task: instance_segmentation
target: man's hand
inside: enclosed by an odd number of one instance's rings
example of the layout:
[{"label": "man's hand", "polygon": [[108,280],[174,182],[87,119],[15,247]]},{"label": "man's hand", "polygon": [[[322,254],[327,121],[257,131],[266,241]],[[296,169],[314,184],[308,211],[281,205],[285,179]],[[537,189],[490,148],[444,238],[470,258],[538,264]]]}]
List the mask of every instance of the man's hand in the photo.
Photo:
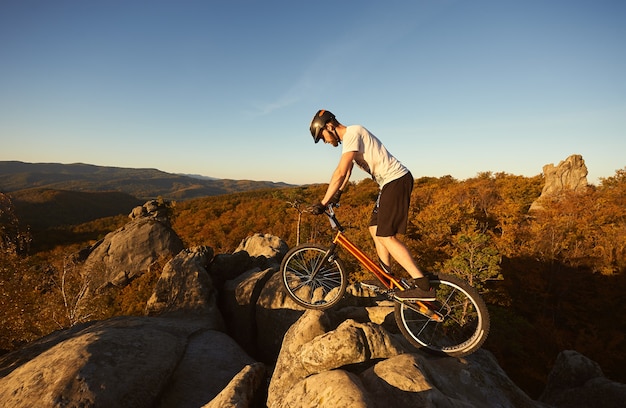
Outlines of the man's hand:
[{"label": "man's hand", "polygon": [[326,207],[320,202],[317,203],[312,205],[308,208],[309,212],[310,212],[315,215],[320,215],[324,213],[326,209]]}]

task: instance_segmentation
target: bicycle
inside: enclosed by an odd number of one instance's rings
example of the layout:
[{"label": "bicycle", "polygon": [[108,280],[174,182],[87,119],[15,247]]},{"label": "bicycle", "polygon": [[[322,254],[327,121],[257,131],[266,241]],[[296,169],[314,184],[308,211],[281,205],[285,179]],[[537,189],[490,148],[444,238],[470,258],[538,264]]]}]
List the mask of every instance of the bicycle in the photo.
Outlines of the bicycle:
[{"label": "bicycle", "polygon": [[339,205],[330,203],[324,213],[329,219],[331,226],[337,233],[329,246],[313,243],[301,244],[289,250],[283,259],[280,267],[283,285],[288,295],[298,304],[309,309],[325,310],[337,305],[343,297],[347,287],[348,275],[345,267],[338,254],[338,249],[342,248],[357,259],[363,267],[373,274],[384,287],[362,284],[361,285],[386,297],[394,302],[394,314],[395,320],[403,336],[416,348],[423,348],[432,353],[458,357],[465,356],[472,353],[481,347],[489,333],[490,320],[486,304],[475,289],[458,277],[447,274],[428,274],[431,286],[435,293],[436,301],[410,301],[397,298],[396,293],[411,287],[406,281],[388,273],[348,239],[343,228],[335,216],[334,208]]}]

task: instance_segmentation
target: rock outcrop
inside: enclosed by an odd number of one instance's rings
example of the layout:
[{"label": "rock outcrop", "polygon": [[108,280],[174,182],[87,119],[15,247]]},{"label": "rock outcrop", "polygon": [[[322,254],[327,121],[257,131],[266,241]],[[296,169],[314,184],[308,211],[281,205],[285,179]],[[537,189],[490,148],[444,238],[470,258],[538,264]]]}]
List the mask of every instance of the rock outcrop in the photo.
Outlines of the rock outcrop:
[{"label": "rock outcrop", "polygon": [[[452,407],[559,407],[616,406],[626,400],[626,386],[606,380],[597,364],[574,352],[565,352],[560,355],[540,401],[533,401],[508,378],[489,351],[481,350],[465,358],[435,357],[414,349],[400,334],[393,320],[393,305],[351,285],[342,304],[329,311],[303,310],[287,297],[281,287],[278,265],[287,247],[276,237],[257,234],[243,241],[235,253],[215,255],[210,247],[197,247],[180,250],[165,266],[146,308],[147,316],[118,317],[103,321],[87,323],[53,333],[0,358],[0,406],[7,407],[256,407],[284,408],[291,407],[393,407],[397,406]],[[126,230],[121,229],[108,238],[112,241],[124,239]],[[158,252],[149,246],[145,252]]]},{"label": "rock outcrop", "polygon": [[626,401],[626,385],[611,381],[606,378],[598,364],[573,350],[567,350],[560,353],[548,378],[548,384],[539,400],[551,406],[562,407],[594,407],[613,408],[623,407]]},{"label": "rock outcrop", "polygon": [[132,221],[114,232],[108,234],[86,251],[84,267],[94,290],[107,285],[123,286],[133,279],[148,271],[151,266],[160,261],[168,259],[177,254],[184,248],[182,241],[171,227],[165,207],[154,201],[150,201],[140,207],[136,207],[129,216]]},{"label": "rock outcrop", "polygon": [[545,180],[541,195],[530,207],[531,210],[538,210],[542,209],[541,200],[551,199],[557,197],[566,190],[578,192],[583,191],[588,187],[587,178],[588,170],[581,155],[572,155],[562,161],[555,168],[554,164],[548,164],[543,167],[543,174]]}]

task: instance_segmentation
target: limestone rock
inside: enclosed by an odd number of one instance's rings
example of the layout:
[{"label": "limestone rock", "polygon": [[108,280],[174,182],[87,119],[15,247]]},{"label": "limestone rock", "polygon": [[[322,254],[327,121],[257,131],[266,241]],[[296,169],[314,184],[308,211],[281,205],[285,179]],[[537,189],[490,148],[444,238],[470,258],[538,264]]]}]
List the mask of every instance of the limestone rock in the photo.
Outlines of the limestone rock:
[{"label": "limestone rock", "polygon": [[[223,287],[220,306],[228,332],[248,353],[254,356],[259,356],[259,350],[257,346],[257,341],[259,329],[257,325],[256,312],[256,305],[261,292],[267,281],[276,271],[272,269],[267,269],[262,271],[257,268],[251,270],[242,274],[235,279],[227,281]],[[267,325],[263,324],[260,329],[263,331],[267,330]],[[279,336],[279,333],[274,333],[275,336]]]},{"label": "limestone rock", "polygon": [[244,251],[254,258],[263,257],[267,259],[271,262],[277,263],[279,264],[288,250],[287,244],[281,238],[268,234],[255,234],[243,240],[235,251],[235,252]]},{"label": "limestone rock", "polygon": [[224,282],[230,280],[235,279],[243,272],[256,268],[263,270],[271,268],[277,270],[281,261],[288,249],[286,243],[279,238],[268,234],[255,234],[244,239],[232,254],[218,254],[209,267],[209,273],[214,280],[216,286],[221,288]]},{"label": "limestone rock", "polygon": [[286,390],[274,407],[330,408],[366,408],[375,406],[369,398],[360,379],[356,375],[343,370],[334,370],[316,374],[306,378],[291,388]]},{"label": "limestone rock", "polygon": [[150,200],[141,206],[135,207],[129,215],[129,218],[134,219],[132,220],[142,217],[149,217],[160,220],[162,222],[169,223],[168,214],[168,203],[162,203],[157,200]]},{"label": "limestone rock", "polygon": [[264,406],[264,400],[262,400],[264,393],[259,391],[263,388],[266,377],[266,367],[261,363],[254,363],[244,367],[216,397],[202,408],[247,408],[253,406]]},{"label": "limestone rock", "polygon": [[317,337],[300,348],[299,353],[299,358],[305,370],[310,373],[316,373],[380,358],[388,358],[406,352],[400,343],[382,329],[379,325],[359,323],[352,320],[347,320],[339,325],[336,329]]},{"label": "limestone rock", "polygon": [[611,408],[612,407],[623,407],[626,400],[626,385],[611,381],[606,378],[598,364],[573,350],[567,350],[560,353],[548,378],[548,384],[539,400],[555,407],[581,408],[594,406]]},{"label": "limestone rock", "polygon": [[116,407],[138,407],[151,406],[184,352],[187,336],[200,328],[196,322],[182,322],[163,319],[140,317],[122,317],[100,322],[92,323],[50,335],[39,340],[22,349],[4,356],[0,360],[0,365],[3,375],[0,379],[0,406],[9,407],[99,406]]},{"label": "limestone rock", "polygon": [[556,167],[552,164],[548,164],[543,167],[543,171],[546,181],[541,194],[552,194],[560,192],[566,189],[570,189],[574,191],[579,191],[587,188],[587,182],[586,178],[588,171],[582,156],[580,155],[572,155],[560,162]]},{"label": "limestone rock", "polygon": [[273,273],[262,288],[257,302],[255,311],[256,325],[259,328],[257,334],[257,345],[259,352],[259,358],[263,361],[268,362],[274,360],[279,353],[284,336],[287,331],[304,313],[305,309],[294,302],[286,293],[282,285],[282,278],[280,273]]},{"label": "limestone rock", "polygon": [[85,271],[90,277],[93,288],[98,288],[108,284],[119,285],[124,285],[134,278],[139,276],[148,271],[150,267],[158,261],[171,258],[180,252],[184,247],[181,240],[168,224],[150,217],[142,217],[134,220],[117,230],[108,234],[91,248],[84,265]]},{"label": "limestone rock", "polygon": [[[151,407],[199,407],[209,403],[220,394],[245,367],[257,364],[233,340],[223,333],[208,329],[202,319],[192,319],[145,317],[120,317],[106,321],[88,324],[52,334],[21,349],[0,358],[0,406],[16,408],[27,407]],[[265,369],[256,365],[253,381],[240,381],[236,388],[253,400],[257,400],[265,395],[264,387]]]},{"label": "limestone rock", "polygon": [[280,397],[304,380],[312,375],[328,372],[332,370],[364,362],[397,355],[406,352],[403,346],[378,325],[359,323],[349,319],[333,329],[334,321],[328,313],[310,310],[306,312],[288,331],[284,338],[282,347],[270,385],[268,399],[268,407],[281,407],[286,406]]},{"label": "limestone rock", "polygon": [[545,180],[541,195],[530,207],[531,210],[538,210],[542,208],[540,201],[556,197],[563,192],[569,190],[577,192],[583,191],[588,185],[586,177],[589,172],[581,155],[572,155],[560,162],[556,167],[552,164],[548,164],[543,167],[543,174]]},{"label": "limestone rock", "polygon": [[307,311],[287,332],[269,387],[267,405],[271,408],[282,408],[300,406],[331,406],[339,408],[356,406],[373,407],[399,406],[454,407],[498,406],[503,407],[537,407],[542,405],[532,400],[509,379],[489,352],[481,350],[464,359],[432,356],[406,347],[380,326],[371,323],[367,324],[346,320],[333,330],[335,320],[331,312]]},{"label": "limestone rock", "polygon": [[[218,331],[208,330],[190,336],[184,355],[169,379],[168,385],[162,393],[158,406],[162,408],[174,407],[179,408],[195,408],[200,407],[214,400],[233,380],[242,370],[257,362],[250,357],[227,335]],[[265,371],[256,365],[254,376],[248,379],[252,382],[239,381],[238,387],[234,382],[231,387],[240,389],[252,400],[256,394],[265,395],[258,387],[265,378]]]},{"label": "limestone rock", "polygon": [[217,307],[217,293],[206,270],[206,266],[213,257],[213,251],[211,247],[201,246],[184,250],[166,264],[151,296],[147,303],[146,310],[149,315],[160,315],[165,313],[190,314],[204,315],[214,322],[216,328],[223,328],[221,316]]}]

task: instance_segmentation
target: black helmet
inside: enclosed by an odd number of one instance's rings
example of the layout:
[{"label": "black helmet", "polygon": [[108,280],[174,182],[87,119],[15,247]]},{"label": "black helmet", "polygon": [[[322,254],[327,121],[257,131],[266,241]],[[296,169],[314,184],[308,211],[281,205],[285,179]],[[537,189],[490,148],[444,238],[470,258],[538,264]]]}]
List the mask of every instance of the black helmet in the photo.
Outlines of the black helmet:
[{"label": "black helmet", "polygon": [[321,138],[321,131],[327,123],[335,119],[335,115],[328,111],[324,110],[319,110],[315,115],[312,120],[310,126],[310,131],[315,143],[318,143]]}]

